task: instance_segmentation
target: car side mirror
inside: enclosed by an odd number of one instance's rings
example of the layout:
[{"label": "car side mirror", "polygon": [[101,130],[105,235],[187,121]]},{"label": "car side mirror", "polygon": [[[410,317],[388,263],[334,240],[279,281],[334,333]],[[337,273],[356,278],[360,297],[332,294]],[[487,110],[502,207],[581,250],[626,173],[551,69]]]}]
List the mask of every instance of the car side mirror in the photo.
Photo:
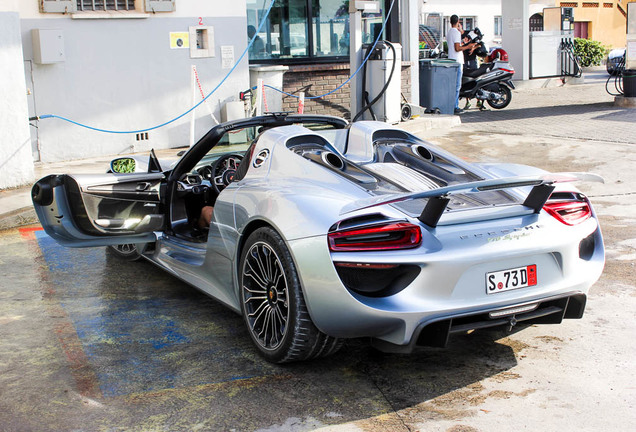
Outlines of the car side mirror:
[{"label": "car side mirror", "polygon": [[123,158],[118,158],[111,161],[110,166],[111,171],[115,173],[134,173],[136,168],[136,163],[134,159],[129,157],[121,157]]}]

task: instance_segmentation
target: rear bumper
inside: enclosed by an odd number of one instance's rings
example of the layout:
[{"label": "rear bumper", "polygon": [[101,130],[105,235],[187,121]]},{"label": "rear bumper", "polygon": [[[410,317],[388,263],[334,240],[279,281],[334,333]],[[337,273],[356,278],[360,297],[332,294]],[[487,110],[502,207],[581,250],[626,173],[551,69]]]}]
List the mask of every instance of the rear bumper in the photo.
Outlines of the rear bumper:
[{"label": "rear bumper", "polygon": [[[465,227],[453,226],[436,228],[436,242],[431,240],[419,250],[382,252],[353,255],[344,253],[334,257],[328,251],[326,238],[321,236],[290,242],[310,316],[319,330],[331,336],[345,338],[370,337],[395,352],[395,345],[408,352],[418,345],[443,346],[451,334],[472,329],[510,324],[512,317],[506,314],[493,317],[489,313],[527,305],[537,305],[529,310],[513,314],[516,321],[525,320],[540,323],[556,323],[565,318],[581,318],[585,307],[585,298],[590,287],[600,277],[604,264],[604,248],[600,230],[594,218],[576,227],[562,228],[554,218],[541,218],[528,226],[534,228],[494,237],[497,225],[501,229],[502,221],[486,221],[476,224],[471,237],[464,236]],[[344,287],[333,262],[355,261],[365,262],[406,264],[420,267],[420,273],[399,292],[391,291],[387,295],[375,297]],[[485,276],[488,272],[521,267],[530,264],[538,265],[539,283],[534,286],[488,295],[485,286]]]},{"label": "rear bumper", "polygon": [[415,329],[411,342],[405,345],[398,345],[379,339],[373,339],[372,344],[378,349],[385,352],[400,353],[409,353],[418,347],[445,347],[453,334],[460,334],[472,330],[504,326],[511,328],[520,323],[531,324],[559,324],[564,319],[577,319],[583,316],[587,298],[585,294],[575,294],[543,299],[537,302],[527,302],[478,313],[456,315],[422,323]]}]

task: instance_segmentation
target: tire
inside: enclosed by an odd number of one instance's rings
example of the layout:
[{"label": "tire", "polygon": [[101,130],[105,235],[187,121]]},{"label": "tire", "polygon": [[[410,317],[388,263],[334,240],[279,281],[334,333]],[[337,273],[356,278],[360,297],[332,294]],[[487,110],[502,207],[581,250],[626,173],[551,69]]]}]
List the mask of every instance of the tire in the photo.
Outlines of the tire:
[{"label": "tire", "polygon": [[510,104],[512,97],[512,93],[510,89],[505,85],[499,83],[499,87],[496,92],[503,94],[501,99],[493,100],[488,99],[487,102],[492,108],[497,109],[502,109],[506,107]]},{"label": "tire", "polygon": [[408,104],[402,104],[401,111],[401,122],[405,122],[411,119],[412,115],[412,109],[410,105]]},{"label": "tire", "polygon": [[136,261],[142,258],[141,254],[139,253],[135,244],[123,244],[119,245],[113,245],[107,246],[107,251],[112,254],[123,260],[128,261]]},{"label": "tire", "polygon": [[308,313],[297,272],[290,253],[280,235],[268,226],[258,229],[249,236],[242,252],[239,267],[240,298],[243,318],[251,338],[263,357],[272,363],[285,363],[327,356],[336,352],[342,345],[342,341],[322,333],[313,323]]}]

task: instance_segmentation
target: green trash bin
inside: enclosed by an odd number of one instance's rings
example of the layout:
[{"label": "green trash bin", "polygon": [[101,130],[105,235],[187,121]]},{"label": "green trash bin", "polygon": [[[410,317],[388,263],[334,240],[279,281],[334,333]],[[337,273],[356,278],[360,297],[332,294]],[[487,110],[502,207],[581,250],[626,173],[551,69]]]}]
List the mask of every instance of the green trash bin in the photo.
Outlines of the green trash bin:
[{"label": "green trash bin", "polygon": [[443,114],[454,114],[457,77],[458,72],[461,65],[454,60],[444,59],[422,59],[419,64],[419,84],[420,106],[433,110],[437,109]]},{"label": "green trash bin", "polygon": [[624,97],[636,97],[636,70],[624,70],[622,74],[623,82],[623,89]]}]

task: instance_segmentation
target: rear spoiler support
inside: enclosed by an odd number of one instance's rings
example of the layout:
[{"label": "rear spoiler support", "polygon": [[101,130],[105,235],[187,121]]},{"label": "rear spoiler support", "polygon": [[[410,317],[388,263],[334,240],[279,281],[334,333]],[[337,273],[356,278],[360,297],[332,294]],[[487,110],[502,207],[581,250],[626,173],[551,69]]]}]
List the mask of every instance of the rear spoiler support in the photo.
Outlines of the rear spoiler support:
[{"label": "rear spoiler support", "polygon": [[589,173],[567,173],[547,174],[533,177],[518,177],[491,179],[454,185],[426,191],[401,194],[386,195],[360,200],[344,206],[341,210],[341,215],[368,208],[410,200],[427,198],[428,202],[418,219],[423,223],[433,228],[436,227],[450,200],[448,196],[456,194],[475,193],[487,191],[533,186],[523,205],[531,209],[536,213],[540,212],[555,188],[554,183],[561,183],[579,181],[604,182],[602,177]]},{"label": "rear spoiler support", "polygon": [[[418,218],[421,222],[432,228],[436,227],[450,200],[446,194],[442,196],[436,196],[429,198],[425,207]],[[523,203],[523,205],[532,209],[536,215],[539,213],[551,195],[555,188],[552,184],[544,183],[533,187]]]},{"label": "rear spoiler support", "polygon": [[526,198],[523,205],[532,209],[533,209],[535,214],[539,213],[549,198],[555,188],[556,187],[550,184],[541,184],[533,188]]},{"label": "rear spoiler support", "polygon": [[418,218],[421,222],[433,228],[436,227],[450,200],[447,196],[442,196],[438,197],[433,197],[428,200],[427,204]]}]

